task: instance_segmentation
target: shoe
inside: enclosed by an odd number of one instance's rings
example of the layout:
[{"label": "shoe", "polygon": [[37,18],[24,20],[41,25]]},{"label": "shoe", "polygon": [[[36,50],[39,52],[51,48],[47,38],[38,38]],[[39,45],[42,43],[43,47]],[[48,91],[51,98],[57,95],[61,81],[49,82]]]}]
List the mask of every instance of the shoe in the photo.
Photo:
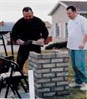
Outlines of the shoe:
[{"label": "shoe", "polygon": [[80,89],[82,91],[87,91],[87,83],[83,83]]},{"label": "shoe", "polygon": [[81,87],[82,85],[83,84],[79,84],[75,82],[70,84],[69,83],[69,87],[73,88],[77,87]]}]

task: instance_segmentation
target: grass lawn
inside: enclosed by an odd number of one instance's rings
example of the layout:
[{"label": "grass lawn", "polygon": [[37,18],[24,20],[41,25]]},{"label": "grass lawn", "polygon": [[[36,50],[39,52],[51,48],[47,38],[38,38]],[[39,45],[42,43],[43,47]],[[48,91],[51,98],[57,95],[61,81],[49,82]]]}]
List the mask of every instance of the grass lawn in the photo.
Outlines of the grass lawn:
[{"label": "grass lawn", "polygon": [[[50,99],[86,99],[86,92],[80,91],[79,88],[70,88],[70,92],[72,93],[69,96],[64,96],[64,97],[55,97],[55,98],[50,98]],[[69,82],[71,82],[73,80],[73,70],[72,71],[71,64],[69,63]],[[25,65],[24,65],[24,72],[26,72],[27,74],[28,66],[29,66],[29,62],[28,61],[25,63]],[[17,53],[14,54],[15,55],[15,59],[16,59]],[[9,52],[9,55],[10,55],[10,52]],[[87,57],[86,57],[86,60],[87,60]],[[86,55],[87,56],[87,55]]]}]

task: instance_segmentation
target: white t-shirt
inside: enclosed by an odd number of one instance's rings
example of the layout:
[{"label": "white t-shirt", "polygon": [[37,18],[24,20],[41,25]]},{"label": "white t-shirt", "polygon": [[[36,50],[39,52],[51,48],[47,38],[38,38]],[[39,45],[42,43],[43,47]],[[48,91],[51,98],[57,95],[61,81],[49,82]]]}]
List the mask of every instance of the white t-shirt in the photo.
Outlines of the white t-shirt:
[{"label": "white t-shirt", "polygon": [[[68,23],[68,41],[67,48],[74,50],[81,50],[79,49],[80,43],[81,45],[84,38],[84,34],[87,34],[87,19],[84,17],[80,15],[77,15],[75,19],[71,20],[71,18]],[[87,49],[87,44],[86,42],[84,49],[83,50]]]}]

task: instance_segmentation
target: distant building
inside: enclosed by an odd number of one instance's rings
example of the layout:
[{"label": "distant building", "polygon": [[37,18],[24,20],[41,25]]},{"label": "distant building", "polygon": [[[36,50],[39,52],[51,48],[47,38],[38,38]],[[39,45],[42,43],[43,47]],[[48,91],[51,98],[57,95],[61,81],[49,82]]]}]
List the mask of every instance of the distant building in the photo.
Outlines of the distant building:
[{"label": "distant building", "polygon": [[75,5],[73,6],[77,7],[78,11],[78,13],[86,17],[87,19],[87,1],[81,1],[83,2],[79,1],[62,1],[58,2],[58,3],[52,10],[49,14],[51,17],[52,15],[52,38],[54,42],[62,41],[67,40],[67,33],[68,35],[67,27],[67,23],[69,19],[67,16],[66,9],[69,5]]}]

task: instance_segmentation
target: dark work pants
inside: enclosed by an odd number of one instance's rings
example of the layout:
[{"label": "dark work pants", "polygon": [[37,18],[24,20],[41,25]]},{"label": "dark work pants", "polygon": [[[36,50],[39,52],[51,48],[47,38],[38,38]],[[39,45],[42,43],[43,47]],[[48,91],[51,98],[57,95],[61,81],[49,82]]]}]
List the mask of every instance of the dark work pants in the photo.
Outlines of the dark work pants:
[{"label": "dark work pants", "polygon": [[28,58],[29,54],[29,52],[33,51],[39,53],[41,53],[41,50],[39,46],[33,45],[27,46],[23,45],[19,47],[19,49],[17,57],[17,62],[20,67],[20,70],[24,69],[23,68],[24,63],[25,63]]}]

